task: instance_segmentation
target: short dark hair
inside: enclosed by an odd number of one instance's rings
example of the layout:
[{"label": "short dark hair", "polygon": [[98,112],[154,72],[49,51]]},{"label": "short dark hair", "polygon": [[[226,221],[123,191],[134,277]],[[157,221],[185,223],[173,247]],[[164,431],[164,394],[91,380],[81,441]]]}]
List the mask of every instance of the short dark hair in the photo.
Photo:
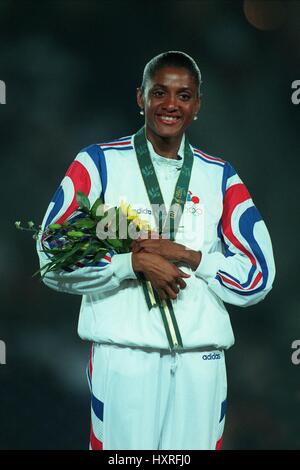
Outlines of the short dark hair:
[{"label": "short dark hair", "polygon": [[193,58],[187,54],[183,52],[179,51],[167,51],[156,56],[149,61],[144,68],[143,77],[141,88],[143,93],[144,93],[146,86],[147,81],[153,78],[156,72],[160,69],[166,67],[176,67],[183,68],[187,69],[194,79],[198,89],[198,95],[200,98],[201,74],[200,69]]}]

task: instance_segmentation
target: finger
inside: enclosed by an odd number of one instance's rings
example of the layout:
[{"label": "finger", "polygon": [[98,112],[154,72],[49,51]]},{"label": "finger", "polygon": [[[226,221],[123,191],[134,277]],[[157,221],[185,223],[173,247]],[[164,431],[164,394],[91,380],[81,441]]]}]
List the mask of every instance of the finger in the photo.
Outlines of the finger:
[{"label": "finger", "polygon": [[137,243],[133,243],[135,244],[132,244],[132,252],[135,253],[136,253],[142,250],[142,246],[141,248]]},{"label": "finger", "polygon": [[143,238],[144,239],[140,238],[141,239],[137,240],[139,246],[146,247],[150,245],[150,246],[152,245],[151,240]]},{"label": "finger", "polygon": [[178,294],[180,290],[175,281],[171,283],[171,287],[173,291],[177,294]]},{"label": "finger", "polygon": [[166,286],[164,289],[169,298],[173,299],[174,301],[177,297],[177,295],[170,286]]},{"label": "finger", "polygon": [[155,236],[153,239],[152,236],[150,238],[139,241],[139,244],[141,244],[153,246],[159,246],[161,244],[161,240],[160,238]]},{"label": "finger", "polygon": [[162,289],[157,289],[159,296],[162,300],[166,300],[168,298],[164,290]]},{"label": "finger", "polygon": [[148,253],[159,253],[159,250],[154,249],[150,247],[141,247],[140,250],[142,250]]},{"label": "finger", "polygon": [[181,277],[188,278],[192,275],[186,273],[185,272],[178,268],[178,271]]},{"label": "finger", "polygon": [[180,287],[180,289],[184,289],[185,288],[187,284],[186,283],[183,279],[179,278],[178,277],[176,281],[177,283]]},{"label": "finger", "polygon": [[131,250],[134,251],[135,250],[137,245],[135,241],[132,241],[132,243],[130,245]]}]

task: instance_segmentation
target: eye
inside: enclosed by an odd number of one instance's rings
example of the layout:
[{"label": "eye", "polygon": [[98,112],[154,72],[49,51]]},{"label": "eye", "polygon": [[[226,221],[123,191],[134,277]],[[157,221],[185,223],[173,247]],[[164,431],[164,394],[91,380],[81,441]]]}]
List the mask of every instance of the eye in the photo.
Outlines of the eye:
[{"label": "eye", "polygon": [[164,93],[162,90],[155,90],[154,92],[153,90],[153,95],[157,97],[162,97]]},{"label": "eye", "polygon": [[179,95],[181,96],[180,97],[185,101],[189,100],[191,97],[189,94],[183,93]]}]

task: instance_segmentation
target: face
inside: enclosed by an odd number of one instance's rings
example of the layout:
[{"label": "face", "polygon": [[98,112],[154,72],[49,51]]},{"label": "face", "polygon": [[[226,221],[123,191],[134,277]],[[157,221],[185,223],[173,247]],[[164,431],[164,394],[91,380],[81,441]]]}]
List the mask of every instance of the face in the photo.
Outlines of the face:
[{"label": "face", "polygon": [[200,100],[197,94],[198,88],[193,77],[187,69],[174,67],[165,67],[158,70],[152,79],[148,81],[144,93],[139,89],[137,91],[137,100],[139,107],[144,109],[146,127],[149,132],[162,137],[174,137],[182,135],[187,127],[191,124],[200,107]]}]

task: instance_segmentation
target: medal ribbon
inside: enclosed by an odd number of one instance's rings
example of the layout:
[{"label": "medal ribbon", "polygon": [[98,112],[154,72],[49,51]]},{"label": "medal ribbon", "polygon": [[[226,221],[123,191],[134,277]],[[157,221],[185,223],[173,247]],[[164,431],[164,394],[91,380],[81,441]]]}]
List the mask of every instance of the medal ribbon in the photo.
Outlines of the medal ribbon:
[{"label": "medal ribbon", "polygon": [[[167,215],[163,198],[157,177],[151,158],[147,143],[145,126],[144,126],[134,135],[134,145],[140,169],[157,226],[159,235],[168,234],[170,240],[174,241],[186,200],[191,174],[194,157],[187,138],[185,136],[184,158],[181,170],[179,174],[170,208]],[[166,332],[169,344],[171,350],[179,349],[183,347],[181,336],[177,323],[171,299],[161,300],[158,293],[155,288],[154,290],[149,280],[148,282],[143,275],[140,276],[147,304],[149,309],[156,305],[159,306]]]}]

